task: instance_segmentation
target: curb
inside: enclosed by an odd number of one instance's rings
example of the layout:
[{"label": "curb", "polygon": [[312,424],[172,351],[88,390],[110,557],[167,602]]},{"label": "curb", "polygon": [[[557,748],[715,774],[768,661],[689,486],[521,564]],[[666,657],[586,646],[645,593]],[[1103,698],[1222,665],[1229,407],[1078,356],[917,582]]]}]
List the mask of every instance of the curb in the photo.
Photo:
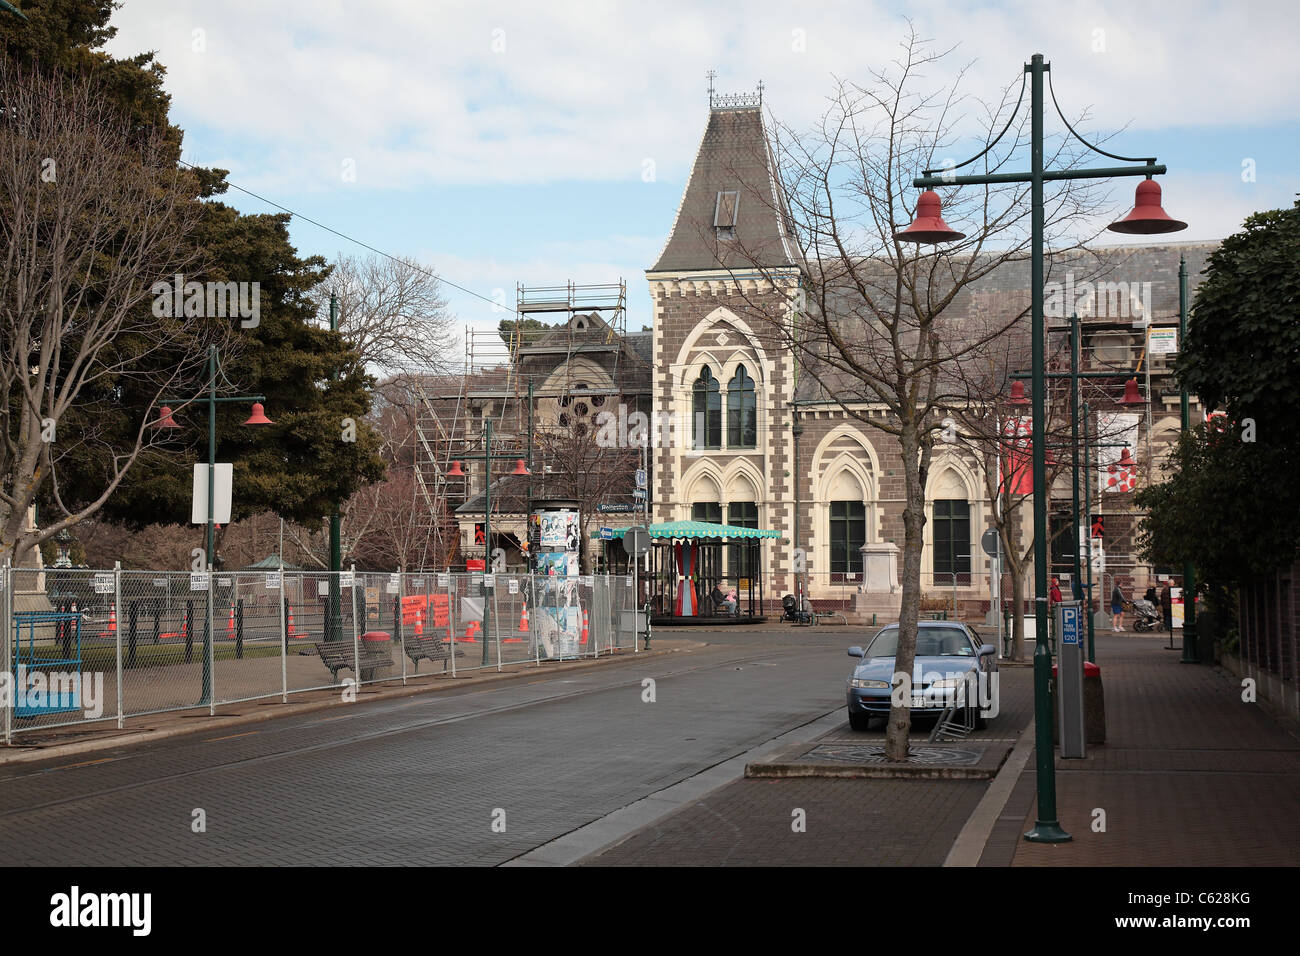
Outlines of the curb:
[{"label": "curb", "polygon": [[874,767],[865,765],[835,766],[820,764],[791,762],[778,764],[750,763],[745,769],[745,778],[836,778],[881,779],[989,780],[996,776],[997,769],[953,767]]},{"label": "curb", "polygon": [[[695,647],[641,650],[635,654],[616,654],[600,658],[558,663],[544,669],[535,667],[531,670],[502,671],[465,677],[447,678],[450,683],[442,685],[436,683],[387,686],[387,682],[371,685],[357,685],[357,701],[346,703],[333,694],[326,698],[296,702],[266,704],[276,696],[221,705],[215,716],[196,722],[191,726],[179,726],[133,731],[114,728],[93,732],[101,735],[93,739],[47,745],[26,745],[16,742],[7,746],[0,745],[0,766],[38,761],[160,741],[185,735],[222,729],[278,718],[295,716],[336,707],[386,700],[393,700],[456,688],[516,680],[541,674],[580,670],[598,666],[608,660],[633,661],[695,649]],[[127,719],[134,720],[191,716],[206,717],[206,708],[189,708]],[[251,704],[264,711],[223,716],[219,710]]]}]

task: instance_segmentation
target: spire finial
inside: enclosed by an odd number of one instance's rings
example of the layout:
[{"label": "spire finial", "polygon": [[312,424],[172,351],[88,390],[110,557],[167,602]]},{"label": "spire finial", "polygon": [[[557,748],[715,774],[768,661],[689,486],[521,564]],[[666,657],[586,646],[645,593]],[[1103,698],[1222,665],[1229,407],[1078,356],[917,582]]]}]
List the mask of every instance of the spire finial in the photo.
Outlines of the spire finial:
[{"label": "spire finial", "polygon": [[711,109],[714,103],[714,80],[717,74],[715,70],[709,70],[706,75],[708,79],[709,83],[708,91],[709,95],[709,103]]}]

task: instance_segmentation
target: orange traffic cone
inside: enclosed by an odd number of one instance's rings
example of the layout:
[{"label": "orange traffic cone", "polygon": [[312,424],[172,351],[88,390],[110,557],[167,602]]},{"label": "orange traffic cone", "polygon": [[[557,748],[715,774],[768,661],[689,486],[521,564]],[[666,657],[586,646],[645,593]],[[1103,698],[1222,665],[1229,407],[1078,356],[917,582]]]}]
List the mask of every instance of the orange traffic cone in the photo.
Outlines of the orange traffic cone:
[{"label": "orange traffic cone", "polygon": [[288,612],[287,636],[291,638],[297,636],[295,628],[292,607],[292,605],[288,605]]},{"label": "orange traffic cone", "polygon": [[235,608],[233,604],[230,607],[227,632],[228,639],[233,640],[235,637]]},{"label": "orange traffic cone", "polygon": [[422,637],[423,631],[423,609],[417,608],[414,623],[414,633],[417,638]]},{"label": "orange traffic cone", "polygon": [[117,631],[116,610],[115,603],[111,605],[109,622],[106,631],[101,632],[101,636],[111,636],[115,635]]},{"label": "orange traffic cone", "polygon": [[580,640],[580,645],[586,645],[588,641],[589,631],[589,624],[588,611],[584,607],[583,611],[582,624]]},{"label": "orange traffic cone", "polygon": [[459,640],[462,642],[478,643],[474,635],[478,630],[480,626],[479,622],[475,621],[468,622],[465,636]]}]

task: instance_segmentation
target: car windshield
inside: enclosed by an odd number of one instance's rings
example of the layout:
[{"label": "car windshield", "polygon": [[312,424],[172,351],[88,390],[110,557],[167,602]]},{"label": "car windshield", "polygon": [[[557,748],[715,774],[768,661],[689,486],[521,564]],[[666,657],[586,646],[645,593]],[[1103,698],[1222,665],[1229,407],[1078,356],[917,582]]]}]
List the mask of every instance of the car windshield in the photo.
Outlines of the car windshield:
[{"label": "car windshield", "polygon": [[[917,637],[916,656],[933,656],[974,657],[974,651],[962,631],[956,628],[945,627],[943,628],[919,628]],[[867,649],[866,657],[892,657],[896,655],[899,630],[896,626],[884,630],[875,637]]]}]

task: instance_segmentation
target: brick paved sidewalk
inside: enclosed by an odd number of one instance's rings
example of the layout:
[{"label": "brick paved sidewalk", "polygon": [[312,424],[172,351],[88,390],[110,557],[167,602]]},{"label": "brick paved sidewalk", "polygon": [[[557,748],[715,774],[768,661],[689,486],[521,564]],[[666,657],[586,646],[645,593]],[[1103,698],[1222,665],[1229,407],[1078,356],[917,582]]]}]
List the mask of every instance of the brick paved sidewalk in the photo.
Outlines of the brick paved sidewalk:
[{"label": "brick paved sidewalk", "polygon": [[[1275,721],[1258,704],[1243,702],[1240,680],[1213,666],[1180,664],[1180,652],[1167,650],[1167,635],[1143,636],[1097,635],[1104,684],[1108,739],[1103,747],[1091,748],[1085,760],[1057,760],[1058,819],[1074,840],[1060,845],[1032,844],[1020,838],[1036,818],[1034,763],[1030,760],[986,848],[981,865],[1052,866],[1293,866],[1300,862],[1300,736]],[[1105,832],[1093,832],[1094,810],[1105,812]]]}]

